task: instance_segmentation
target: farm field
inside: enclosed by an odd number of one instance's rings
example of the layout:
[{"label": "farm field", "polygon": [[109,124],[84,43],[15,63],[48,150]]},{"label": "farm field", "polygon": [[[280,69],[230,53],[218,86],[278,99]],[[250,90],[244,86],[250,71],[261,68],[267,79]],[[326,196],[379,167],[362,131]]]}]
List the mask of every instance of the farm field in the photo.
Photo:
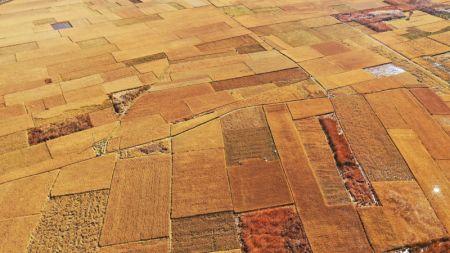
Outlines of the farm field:
[{"label": "farm field", "polygon": [[194,252],[241,253],[249,252],[352,253],[380,252],[395,253],[450,253],[450,1],[444,0],[36,0],[0,0],[0,253],[39,252],[157,253]]}]

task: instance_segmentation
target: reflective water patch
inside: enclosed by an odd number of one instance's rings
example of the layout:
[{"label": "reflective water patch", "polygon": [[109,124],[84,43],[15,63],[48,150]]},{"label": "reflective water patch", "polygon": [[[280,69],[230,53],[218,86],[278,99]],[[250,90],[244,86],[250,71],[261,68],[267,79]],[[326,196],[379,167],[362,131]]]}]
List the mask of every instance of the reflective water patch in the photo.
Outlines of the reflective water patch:
[{"label": "reflective water patch", "polygon": [[384,77],[396,75],[400,74],[405,72],[405,70],[393,64],[389,63],[390,64],[386,64],[373,67],[367,68],[365,70],[370,73],[377,77]]},{"label": "reflective water patch", "polygon": [[55,30],[59,30],[72,28],[73,27],[70,22],[66,21],[62,22],[59,22],[51,24],[52,28]]}]

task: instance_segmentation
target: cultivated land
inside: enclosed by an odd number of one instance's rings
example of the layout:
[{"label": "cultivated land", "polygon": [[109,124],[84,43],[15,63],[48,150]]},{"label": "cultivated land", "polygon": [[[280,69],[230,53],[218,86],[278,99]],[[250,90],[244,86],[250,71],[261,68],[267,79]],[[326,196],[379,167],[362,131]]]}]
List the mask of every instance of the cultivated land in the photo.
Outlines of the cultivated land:
[{"label": "cultivated land", "polygon": [[111,253],[220,252],[224,253],[255,252],[352,253],[381,252],[450,252],[450,2],[444,0],[132,0],[0,0],[0,252],[90,252]]}]

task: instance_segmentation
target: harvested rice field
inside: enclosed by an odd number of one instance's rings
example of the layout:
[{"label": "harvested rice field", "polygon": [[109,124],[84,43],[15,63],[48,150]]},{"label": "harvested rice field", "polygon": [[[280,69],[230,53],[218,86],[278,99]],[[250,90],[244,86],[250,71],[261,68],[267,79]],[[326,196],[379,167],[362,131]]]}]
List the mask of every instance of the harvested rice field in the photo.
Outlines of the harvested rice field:
[{"label": "harvested rice field", "polygon": [[49,0],[0,0],[0,253],[170,253],[210,252],[215,253],[449,253],[450,246],[450,0]]}]

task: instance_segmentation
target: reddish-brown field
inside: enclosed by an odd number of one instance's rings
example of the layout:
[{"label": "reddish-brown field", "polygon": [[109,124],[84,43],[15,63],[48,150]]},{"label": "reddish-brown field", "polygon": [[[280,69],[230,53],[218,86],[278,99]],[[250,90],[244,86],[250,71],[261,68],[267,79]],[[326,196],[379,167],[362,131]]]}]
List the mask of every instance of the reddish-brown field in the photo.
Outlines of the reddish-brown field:
[{"label": "reddish-brown field", "polygon": [[101,253],[147,252],[270,253],[286,252],[313,253],[363,253],[450,252],[450,28],[450,0],[55,0],[0,0],[0,253],[40,252]]},{"label": "reddish-brown field", "polygon": [[307,239],[300,220],[294,208],[289,207],[287,208],[274,208],[241,215],[239,219],[240,221],[241,239],[245,252],[289,252],[308,253],[312,252]]}]

